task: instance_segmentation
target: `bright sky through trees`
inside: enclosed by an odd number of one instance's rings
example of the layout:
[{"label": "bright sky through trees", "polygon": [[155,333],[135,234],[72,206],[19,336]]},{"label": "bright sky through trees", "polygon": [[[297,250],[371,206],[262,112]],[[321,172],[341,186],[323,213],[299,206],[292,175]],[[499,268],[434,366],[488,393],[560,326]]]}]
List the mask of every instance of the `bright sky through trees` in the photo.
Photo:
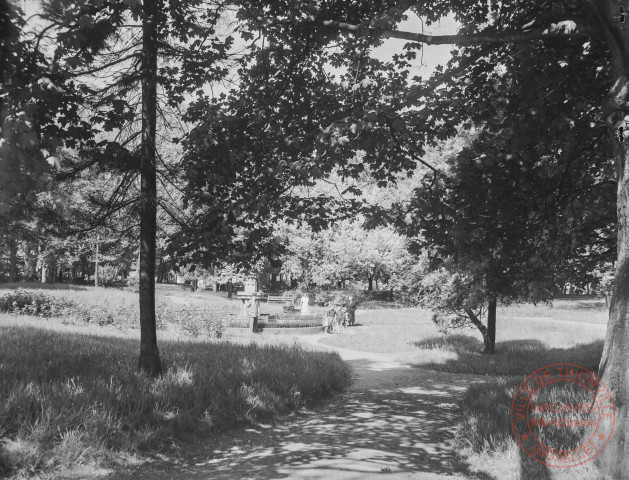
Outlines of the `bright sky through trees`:
[{"label": "bright sky through trees", "polygon": [[[424,45],[417,58],[416,75],[420,76],[425,79],[430,76],[438,65],[445,65],[451,57],[450,52],[452,45]],[[456,22],[451,16],[442,21],[427,27],[418,16],[409,12],[407,20],[400,23],[398,29],[404,31],[420,32],[432,35],[441,35],[456,34],[458,27]],[[383,61],[390,60],[395,53],[399,53],[408,41],[400,39],[390,38],[384,40],[383,44],[372,52],[372,56]]]}]

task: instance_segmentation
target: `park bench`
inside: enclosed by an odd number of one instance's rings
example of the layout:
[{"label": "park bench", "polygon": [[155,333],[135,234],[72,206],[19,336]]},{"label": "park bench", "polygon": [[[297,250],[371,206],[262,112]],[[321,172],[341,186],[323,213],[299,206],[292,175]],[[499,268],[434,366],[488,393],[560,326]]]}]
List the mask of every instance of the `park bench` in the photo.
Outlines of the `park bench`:
[{"label": "park bench", "polygon": [[270,303],[284,303],[286,302],[286,298],[284,296],[280,295],[268,295],[267,298],[267,302]]},{"label": "park bench", "polygon": [[285,294],[279,295],[267,295],[267,303],[271,304],[272,303],[281,303],[283,306],[283,311],[286,313],[294,311],[294,294],[287,292],[283,293]]}]

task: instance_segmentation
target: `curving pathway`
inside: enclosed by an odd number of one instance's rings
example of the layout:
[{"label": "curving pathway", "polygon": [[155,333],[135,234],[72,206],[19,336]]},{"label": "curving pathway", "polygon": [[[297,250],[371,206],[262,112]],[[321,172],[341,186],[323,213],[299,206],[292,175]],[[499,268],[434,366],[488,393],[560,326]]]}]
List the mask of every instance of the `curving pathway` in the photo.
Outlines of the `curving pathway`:
[{"label": "curving pathway", "polygon": [[449,446],[457,413],[456,401],[469,385],[482,378],[423,370],[394,361],[390,355],[355,351],[322,345],[318,342],[322,335],[300,337],[301,343],[312,348],[337,351],[353,368],[357,379],[349,392],[335,399],[322,409],[297,413],[278,425],[262,425],[239,432],[217,437],[210,445],[198,444],[175,459],[163,459],[109,476],[118,479],[281,479],[367,479],[388,477],[410,479],[493,478],[483,473],[473,473]]}]

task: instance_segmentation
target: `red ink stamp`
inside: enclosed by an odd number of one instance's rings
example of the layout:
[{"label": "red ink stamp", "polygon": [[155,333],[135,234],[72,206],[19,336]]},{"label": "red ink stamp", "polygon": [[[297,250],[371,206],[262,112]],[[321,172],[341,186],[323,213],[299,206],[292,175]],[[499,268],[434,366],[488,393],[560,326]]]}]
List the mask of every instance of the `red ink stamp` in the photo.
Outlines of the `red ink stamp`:
[{"label": "red ink stamp", "polygon": [[583,464],[595,458],[607,444],[614,428],[615,416],[614,402],[608,389],[599,377],[591,371],[578,365],[559,363],[540,368],[527,377],[520,385],[514,395],[511,407],[510,417],[512,430],[517,442],[529,457],[549,467],[566,468]]}]

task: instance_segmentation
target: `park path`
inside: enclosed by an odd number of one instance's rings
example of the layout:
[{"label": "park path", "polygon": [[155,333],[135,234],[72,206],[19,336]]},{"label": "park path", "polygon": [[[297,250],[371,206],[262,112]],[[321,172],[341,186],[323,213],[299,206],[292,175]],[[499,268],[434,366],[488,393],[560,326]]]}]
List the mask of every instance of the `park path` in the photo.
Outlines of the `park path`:
[{"label": "park path", "polygon": [[141,480],[156,479],[244,479],[248,478],[271,479],[350,479],[395,478],[428,480],[458,478],[493,478],[482,473],[473,474],[449,446],[457,413],[456,401],[471,383],[480,379],[467,375],[458,375],[419,369],[394,361],[391,355],[362,352],[322,345],[318,342],[323,335],[299,337],[304,346],[315,349],[337,351],[353,368],[357,380],[348,392],[334,399],[322,409],[300,412],[275,425],[262,425],[215,438],[206,445],[200,443],[180,455],[178,459],[157,460],[123,472],[117,472],[108,478]]}]

